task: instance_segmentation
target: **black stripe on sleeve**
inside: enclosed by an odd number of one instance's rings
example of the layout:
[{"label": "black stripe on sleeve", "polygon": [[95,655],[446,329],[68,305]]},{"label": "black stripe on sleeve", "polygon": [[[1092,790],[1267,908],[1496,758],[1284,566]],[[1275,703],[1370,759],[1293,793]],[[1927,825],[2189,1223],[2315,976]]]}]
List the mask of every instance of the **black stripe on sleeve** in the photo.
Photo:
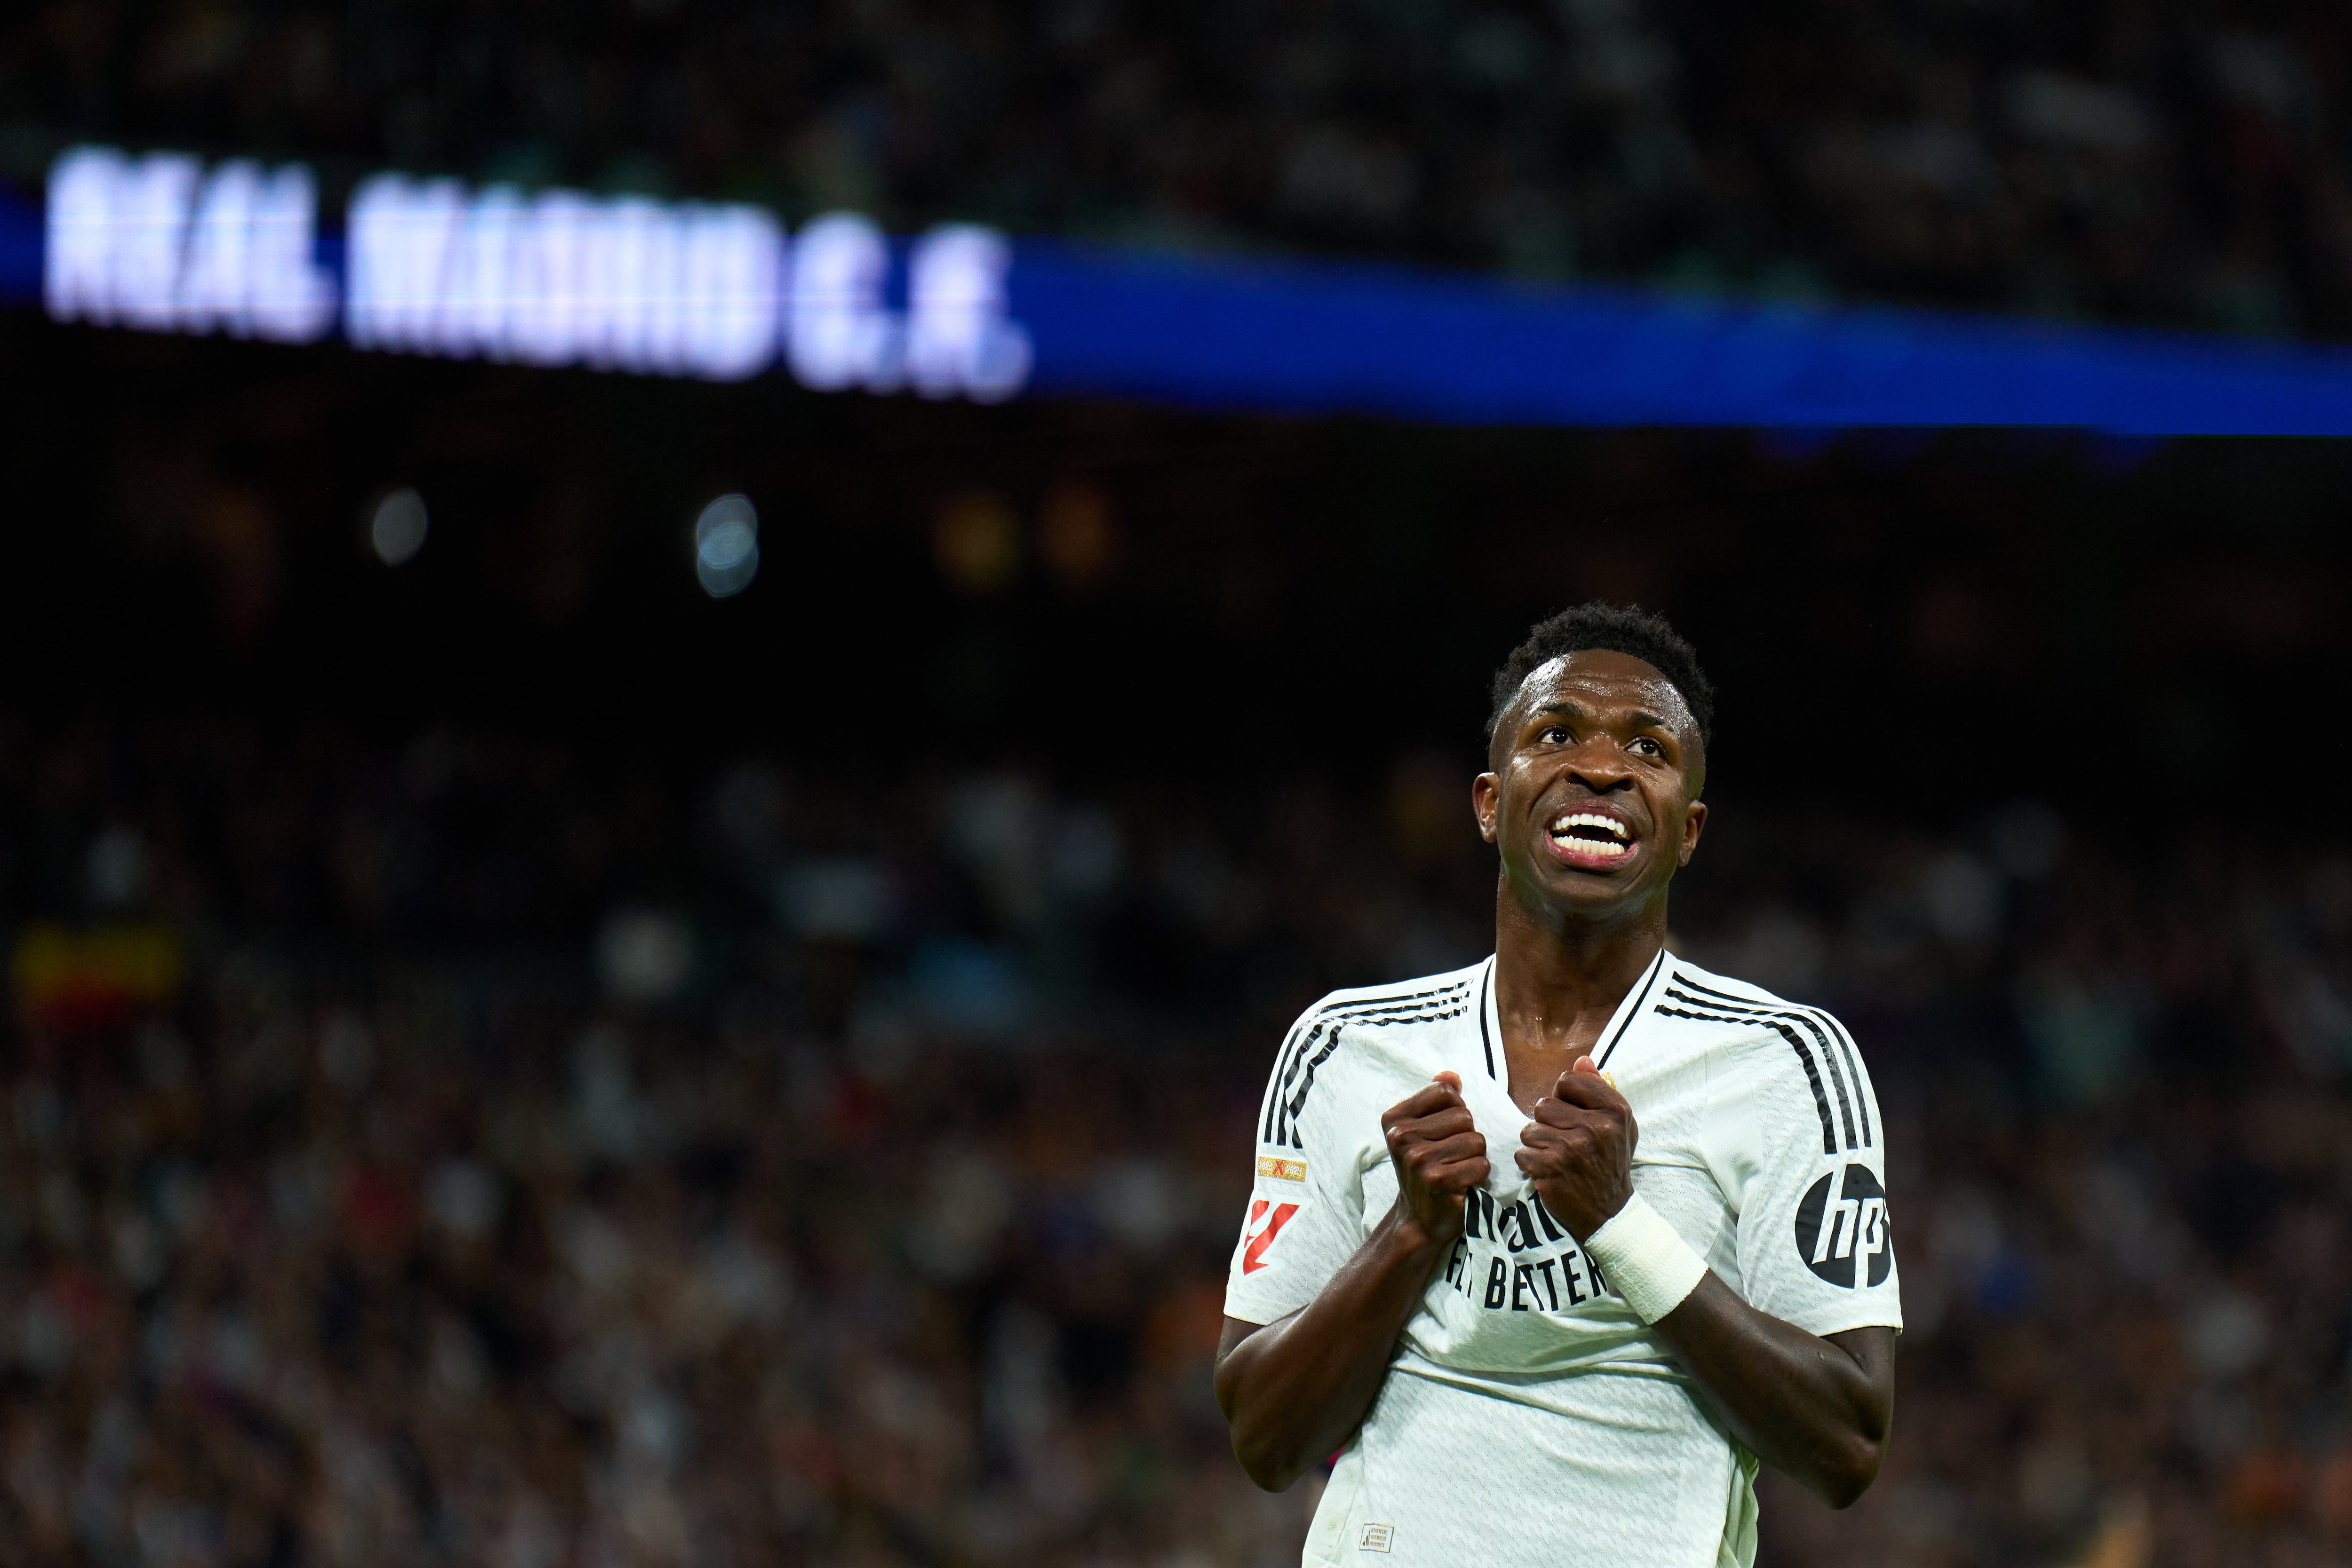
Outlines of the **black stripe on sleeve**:
[{"label": "black stripe on sleeve", "polygon": [[1273,1088],[1275,1105],[1271,1127],[1265,1141],[1277,1144],[1289,1142],[1287,1124],[1289,1113],[1287,1108],[1291,1085],[1303,1066],[1306,1054],[1328,1028],[1334,1027],[1328,1014],[1316,1018],[1289,1053],[1286,1068],[1278,1074]]},{"label": "black stripe on sleeve", "polygon": [[[1300,1020],[1278,1059],[1275,1076],[1276,1103],[1283,1099],[1300,1071],[1305,1055],[1331,1019],[1345,1017],[1368,1016],[1382,1011],[1415,1009],[1433,1003],[1429,998],[1447,998],[1467,989],[1465,981],[1398,997],[1376,997],[1319,1009]],[[1270,1144],[1282,1141],[1282,1118],[1270,1103],[1261,1139]]]},{"label": "black stripe on sleeve", "polygon": [[1305,1074],[1295,1097],[1284,1107],[1284,1119],[1286,1140],[1293,1147],[1304,1149],[1303,1136],[1296,1121],[1306,1103],[1312,1088],[1317,1070],[1338,1048],[1343,1033],[1343,1023],[1335,1023],[1328,1041],[1320,1051],[1307,1062]]},{"label": "black stripe on sleeve", "polygon": [[1858,1054],[1843,1025],[1833,1017],[1815,1009],[1806,1009],[1821,1019],[1829,1030],[1846,1062],[1849,1075],[1856,1085],[1857,1111],[1862,1120],[1864,1145],[1868,1147],[1874,1143],[1874,1135],[1870,1120],[1870,1105],[1873,1094],[1864,1080]]},{"label": "black stripe on sleeve", "polygon": [[[1286,1097],[1290,1085],[1299,1072],[1304,1056],[1327,1028],[1336,1009],[1323,1009],[1309,1014],[1297,1025],[1278,1061],[1271,1088],[1274,1103],[1278,1106]],[[1276,1113],[1270,1115],[1264,1140],[1270,1143],[1282,1141],[1281,1116]]]},{"label": "black stripe on sleeve", "polygon": [[1700,1007],[1716,1007],[1717,1010],[1767,1021],[1786,1036],[1789,1023],[1801,1025],[1814,1037],[1838,1104],[1848,1150],[1860,1147],[1853,1109],[1845,1082],[1828,1039],[1813,1021],[1792,1010],[1773,1009],[1737,1001],[1721,1003],[1708,1002],[1670,987],[1667,994]]},{"label": "black stripe on sleeve", "polygon": [[1837,1024],[1815,1009],[1791,1007],[1789,1014],[1803,1023],[1821,1043],[1823,1056],[1834,1064],[1843,1057],[1844,1079],[1853,1085],[1855,1113],[1861,1123],[1861,1146],[1868,1147],[1874,1142],[1869,1112],[1869,1101],[1854,1054]]},{"label": "black stripe on sleeve", "polygon": [[1651,991],[1664,967],[1667,956],[1663,946],[1643,983],[1641,993],[1614,1034],[1604,1047],[1595,1063],[1596,1068],[1605,1068],[1611,1055],[1624,1037],[1633,1023],[1642,1013]]},{"label": "black stripe on sleeve", "polygon": [[1391,1025],[1439,1021],[1459,1017],[1467,1006],[1466,998],[1452,1006],[1405,1017],[1370,1017],[1336,1016],[1328,1019],[1329,1033],[1320,1051],[1305,1061],[1305,1070],[1296,1092],[1282,1105],[1277,1122],[1277,1142],[1286,1141],[1291,1146],[1304,1149],[1299,1120],[1313,1088],[1318,1070],[1338,1049],[1346,1028],[1384,1028]]},{"label": "black stripe on sleeve", "polygon": [[1666,1006],[1662,1002],[1654,1010],[1661,1015],[1722,1023],[1736,1023],[1771,1028],[1786,1040],[1803,1066],[1817,1109],[1825,1155],[1838,1153],[1838,1143],[1826,1094],[1811,1051],[1794,1030],[1777,1019],[1731,1016],[1720,1013],[1691,1010]]},{"label": "black stripe on sleeve", "polygon": [[[1829,1019],[1817,1009],[1789,1004],[1775,1007],[1737,998],[1678,975],[1677,981],[1717,1002],[1711,1003],[1686,997],[1699,1006],[1722,1005],[1732,1010],[1790,1019],[1802,1025],[1814,1038],[1828,1066],[1845,1119],[1848,1147],[1870,1146],[1874,1141],[1866,1094],[1854,1056],[1834,1019]],[[1849,1080],[1853,1085],[1853,1106],[1849,1110],[1845,1087]],[[1858,1144],[1855,1137],[1853,1120],[1858,1113],[1862,1124]],[[1844,1070],[1840,1071],[1839,1056],[1844,1054]]]},{"label": "black stripe on sleeve", "polygon": [[1283,1097],[1282,1090],[1287,1077],[1288,1067],[1300,1047],[1300,1042],[1315,1027],[1317,1014],[1301,1019],[1293,1028],[1278,1053],[1276,1064],[1268,1084],[1266,1103],[1261,1131],[1261,1143],[1276,1142],[1276,1108]]},{"label": "black stripe on sleeve", "polygon": [[[1411,999],[1369,998],[1359,1006],[1338,1006],[1318,1013],[1288,1054],[1288,1065],[1277,1076],[1263,1142],[1303,1148],[1303,1137],[1296,1123],[1310,1094],[1318,1069],[1336,1050],[1346,1027],[1379,1027],[1441,1020],[1459,1017],[1470,1003],[1467,981],[1415,994]],[[1320,1039],[1321,1049],[1309,1057]]]}]

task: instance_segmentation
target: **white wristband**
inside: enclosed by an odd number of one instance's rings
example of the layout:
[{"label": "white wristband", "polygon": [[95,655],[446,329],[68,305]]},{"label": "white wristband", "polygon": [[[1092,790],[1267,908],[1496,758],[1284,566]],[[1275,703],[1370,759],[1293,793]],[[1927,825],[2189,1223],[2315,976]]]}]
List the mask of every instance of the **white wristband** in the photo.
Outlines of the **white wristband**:
[{"label": "white wristband", "polygon": [[1708,1270],[1706,1263],[1637,1190],[1621,1209],[1583,1242],[1584,1250],[1600,1266],[1611,1285],[1644,1323],[1654,1323],[1684,1301]]}]

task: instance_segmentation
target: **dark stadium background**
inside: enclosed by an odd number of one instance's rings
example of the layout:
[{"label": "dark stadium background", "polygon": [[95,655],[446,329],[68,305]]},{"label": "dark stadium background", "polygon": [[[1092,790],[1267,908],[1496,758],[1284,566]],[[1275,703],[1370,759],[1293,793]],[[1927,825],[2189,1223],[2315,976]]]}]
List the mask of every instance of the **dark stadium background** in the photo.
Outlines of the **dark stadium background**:
[{"label": "dark stadium background", "polygon": [[[1205,1375],[1261,1074],[1283,1024],[1318,993],[1477,956],[1492,884],[1465,810],[1490,668],[1533,618],[1589,595],[1661,608],[1696,641],[1723,694],[1706,850],[1676,895],[1676,939],[1701,959],[1839,1010],[1868,1050],[1895,1132],[1889,1189],[1910,1317],[1891,1462],[1851,1514],[1767,1485],[1766,1563],[2323,1564],[2352,1554],[2352,860],[2341,823],[2350,447],[2047,433],[1456,430],[1035,400],[991,408],[231,345],[51,326],[28,310],[0,319],[0,889],[15,999],[0,1046],[0,1562],[122,1563],[1276,1563],[1293,1561],[1311,1498],[1260,1499],[1225,1454]],[[0,171],[29,183],[69,136],[320,159],[756,195],[793,214],[855,199],[899,229],[961,215],[1042,230],[2328,338],[2346,327],[2345,36],[2333,14],[2114,7],[1330,7],[1278,17],[1139,8],[676,7],[47,6],[0,27]],[[695,584],[691,519],[729,491],[759,507],[760,576],[725,601]],[[392,569],[365,548],[371,503],[397,485],[426,497],[426,547]],[[2105,136],[2035,140],[2026,106],[2073,103]]]},{"label": "dark stadium background", "polygon": [[[1080,776],[1347,770],[1426,747],[1472,761],[1485,714],[1485,673],[1546,607],[1592,595],[1657,604],[1691,622],[1730,693],[1717,790],[1944,824],[2011,795],[2065,800],[2088,831],[2148,831],[2147,794],[2114,785],[2196,765],[2260,707],[2265,725],[2312,713],[2342,679],[2344,447],[2329,442],[2158,441],[2066,432],[1558,432],[1191,414],[1101,401],[991,408],[809,396],[779,382],[710,387],[317,351],[302,355],[56,329],[22,316],[6,323],[13,495],[30,520],[9,535],[7,647],[26,701],[163,713],[186,705],[386,735],[441,717],[568,744],[597,733],[700,767],[748,747],[846,762],[885,745],[899,763],[1030,761]],[[688,525],[706,500],[744,491],[761,514],[761,574],[741,598],[713,605],[694,583]],[[391,485],[420,486],[431,506],[431,550],[389,571],[365,548],[366,506]],[[1336,699],[1359,716],[1343,741],[1313,711]],[[1864,738],[1825,773],[1825,725]],[[2326,726],[2296,727],[2321,757],[2336,749]]]}]

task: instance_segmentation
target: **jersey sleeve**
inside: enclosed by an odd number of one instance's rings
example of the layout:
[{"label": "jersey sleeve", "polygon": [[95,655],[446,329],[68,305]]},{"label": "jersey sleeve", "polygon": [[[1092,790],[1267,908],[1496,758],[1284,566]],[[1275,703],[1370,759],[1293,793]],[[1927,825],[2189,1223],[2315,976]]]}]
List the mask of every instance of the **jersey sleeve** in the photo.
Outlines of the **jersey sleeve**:
[{"label": "jersey sleeve", "polygon": [[1835,1019],[1815,1009],[1790,1009],[1738,1051],[1733,1094],[1714,1096],[1721,1122],[1717,1173],[1736,1207],[1736,1244],[1741,1295],[1758,1309],[1818,1335],[1873,1325],[1902,1327],[1893,1226],[1886,1195],[1885,1128],[1858,1050]]},{"label": "jersey sleeve", "polygon": [[1257,1121],[1252,1191],[1230,1264],[1224,1310],[1228,1317],[1258,1323],[1270,1322],[1307,1305],[1362,1243],[1362,1200],[1358,1140],[1346,1136],[1344,1098],[1333,1084],[1317,1085],[1311,1097],[1304,1093],[1316,1055],[1330,1043],[1331,1029],[1313,1008],[1294,1025],[1277,1056]]}]

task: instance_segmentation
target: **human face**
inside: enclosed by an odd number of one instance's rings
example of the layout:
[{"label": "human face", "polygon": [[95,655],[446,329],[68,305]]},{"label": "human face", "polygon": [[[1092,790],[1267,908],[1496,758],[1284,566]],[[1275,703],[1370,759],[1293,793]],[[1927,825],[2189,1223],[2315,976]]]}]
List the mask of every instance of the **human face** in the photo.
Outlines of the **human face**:
[{"label": "human face", "polygon": [[1553,660],[1531,673],[1502,718],[1490,750],[1490,768],[1474,785],[1474,808],[1483,838],[1498,847],[1506,879],[1523,900],[1560,912],[1591,915],[1649,904],[1689,859],[1702,831],[1706,808],[1696,797],[1703,783],[1704,759],[1696,725],[1679,691],[1647,662],[1616,652],[1587,649]]}]

